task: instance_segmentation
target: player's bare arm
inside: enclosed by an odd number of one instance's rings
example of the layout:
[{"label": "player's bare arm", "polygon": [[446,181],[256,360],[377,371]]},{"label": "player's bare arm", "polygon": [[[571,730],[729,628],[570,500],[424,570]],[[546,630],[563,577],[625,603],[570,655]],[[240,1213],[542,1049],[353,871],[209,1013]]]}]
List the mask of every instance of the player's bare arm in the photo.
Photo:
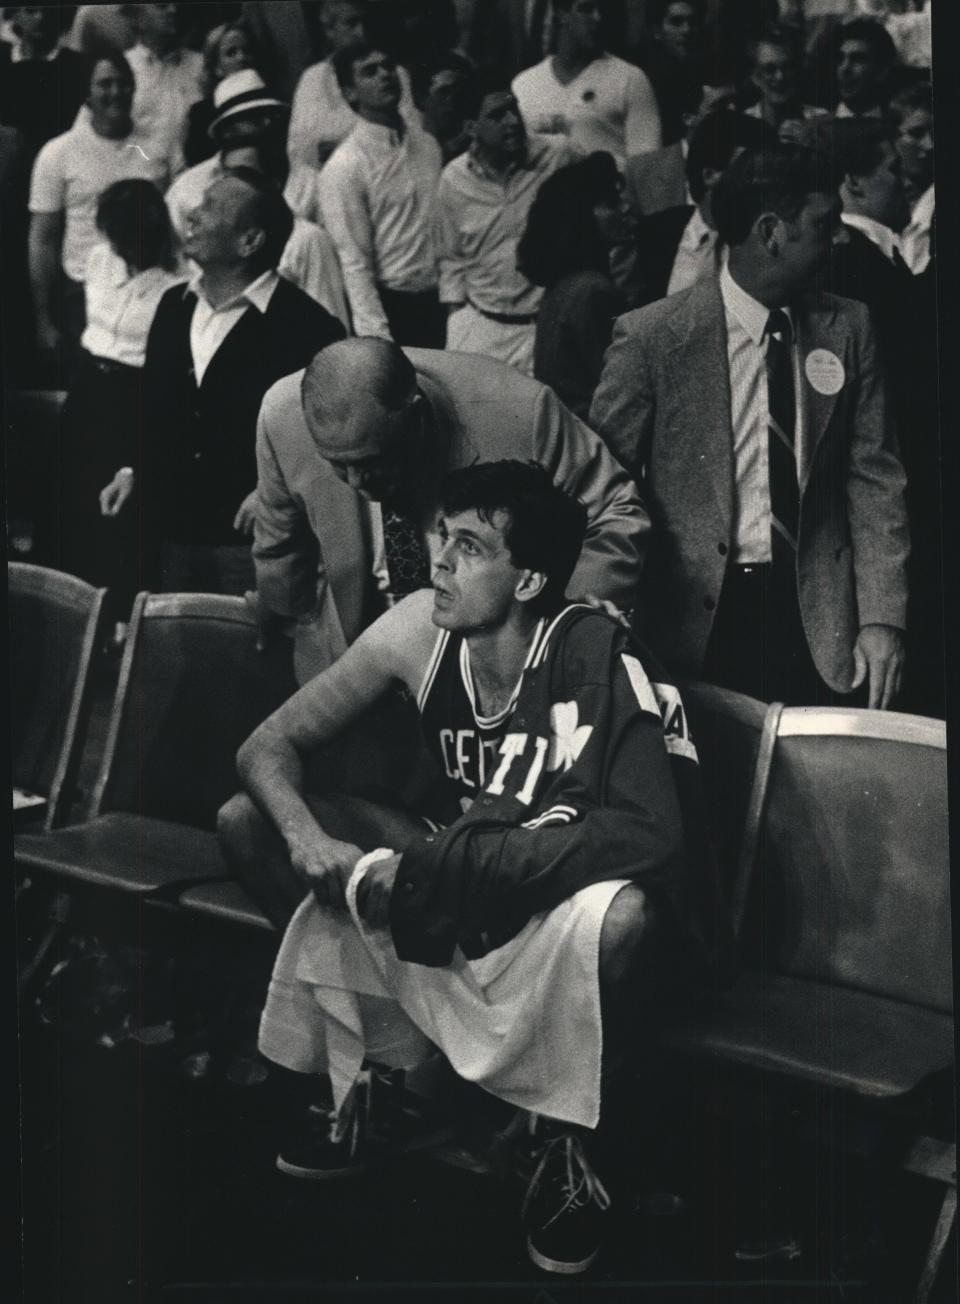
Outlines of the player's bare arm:
[{"label": "player's bare arm", "polygon": [[305,685],[251,735],[238,752],[238,772],[251,798],[276,827],[285,841],[293,868],[305,878],[322,904],[343,906],[343,887],[361,853],[358,847],[329,836],[319,824],[304,798],[304,760],[315,748],[330,741],[361,716],[391,685],[402,684],[415,694],[424,675],[437,633],[431,619],[433,593],[426,590],[410,595],[372,624],[334,664]]}]

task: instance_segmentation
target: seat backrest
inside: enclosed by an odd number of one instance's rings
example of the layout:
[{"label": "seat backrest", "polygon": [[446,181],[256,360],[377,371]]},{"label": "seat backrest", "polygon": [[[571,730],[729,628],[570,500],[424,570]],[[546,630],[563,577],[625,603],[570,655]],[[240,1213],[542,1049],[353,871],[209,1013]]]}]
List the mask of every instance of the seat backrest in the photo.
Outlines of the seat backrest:
[{"label": "seat backrest", "polygon": [[242,598],[210,595],[140,595],[134,606],[107,742],[90,814],[120,810],[213,830],[218,809],[237,789],[235,758],[238,747],[257,725],[295,691],[291,641],[281,638],[264,653],[256,650],[256,621]]},{"label": "seat backrest", "polygon": [[761,816],[779,708],[719,687],[702,683],[687,683],[682,686],[682,698],[688,714],[691,731],[698,754],[713,842],[716,850],[723,894],[729,909],[735,935],[739,933],[745,898],[754,861],[753,850]]},{"label": "seat backrest", "polygon": [[856,709],[794,708],[783,710],[768,791],[749,926],[764,966],[791,975],[835,983],[946,1012],[952,1009],[951,923],[947,815],[947,755],[944,723],[920,717]]},{"label": "seat backrest", "polygon": [[8,570],[12,784],[47,797],[44,827],[50,829],[64,822],[72,799],[90,699],[90,679],[101,631],[105,592],[71,575],[24,563],[10,563]]}]

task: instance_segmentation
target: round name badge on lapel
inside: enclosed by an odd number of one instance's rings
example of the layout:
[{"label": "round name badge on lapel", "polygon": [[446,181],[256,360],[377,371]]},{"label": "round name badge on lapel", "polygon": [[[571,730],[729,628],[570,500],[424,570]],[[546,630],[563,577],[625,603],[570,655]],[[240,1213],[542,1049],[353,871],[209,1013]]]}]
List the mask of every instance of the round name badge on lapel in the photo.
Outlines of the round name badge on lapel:
[{"label": "round name badge on lapel", "polygon": [[834,353],[826,349],[818,348],[811,351],[806,357],[804,367],[806,378],[817,393],[826,396],[836,395],[843,387],[845,380],[845,370],[841,361]]}]

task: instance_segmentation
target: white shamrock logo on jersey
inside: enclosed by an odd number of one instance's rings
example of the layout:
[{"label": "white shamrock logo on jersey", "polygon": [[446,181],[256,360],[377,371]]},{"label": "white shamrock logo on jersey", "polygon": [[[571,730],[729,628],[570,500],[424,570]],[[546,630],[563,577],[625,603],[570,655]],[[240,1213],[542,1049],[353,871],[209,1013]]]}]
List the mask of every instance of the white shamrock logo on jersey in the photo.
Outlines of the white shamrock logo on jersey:
[{"label": "white shamrock logo on jersey", "polygon": [[550,714],[550,721],[552,732],[547,763],[548,772],[562,768],[566,771],[576,762],[593,731],[593,725],[579,725],[578,705],[574,699],[568,702],[553,704]]}]

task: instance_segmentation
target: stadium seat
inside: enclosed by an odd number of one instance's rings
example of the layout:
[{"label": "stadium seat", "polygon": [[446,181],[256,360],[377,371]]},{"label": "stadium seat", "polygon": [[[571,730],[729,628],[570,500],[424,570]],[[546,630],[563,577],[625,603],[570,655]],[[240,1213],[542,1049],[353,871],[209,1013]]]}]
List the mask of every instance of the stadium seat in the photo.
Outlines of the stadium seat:
[{"label": "stadium seat", "polygon": [[[743,838],[747,854],[738,883],[743,971],[732,990],[721,995],[708,1020],[679,1030],[673,1044],[690,1052],[847,1093],[858,1101],[897,1101],[903,1104],[934,1075],[950,1071],[954,1055],[945,725],[925,718],[856,709],[784,708],[780,713],[768,784]],[[955,1143],[913,1132],[900,1145],[899,1166],[945,1184],[947,1188],[915,1301],[927,1300],[956,1210]]]},{"label": "stadium seat", "polygon": [[39,823],[46,832],[63,825],[76,795],[75,786],[90,703],[91,673],[101,634],[105,592],[73,576],[34,565],[13,562],[9,567],[9,650],[11,681],[11,741],[15,828],[23,818]]},{"label": "stadium seat", "polygon": [[215,833],[216,810],[236,789],[235,754],[242,740],[295,689],[290,646],[285,640],[263,653],[255,649],[255,619],[241,598],[207,595],[140,595],[134,606],[103,758],[84,823],[43,835],[19,837],[15,855],[20,866],[68,880],[139,895],[174,896],[179,886],[226,877]]}]

